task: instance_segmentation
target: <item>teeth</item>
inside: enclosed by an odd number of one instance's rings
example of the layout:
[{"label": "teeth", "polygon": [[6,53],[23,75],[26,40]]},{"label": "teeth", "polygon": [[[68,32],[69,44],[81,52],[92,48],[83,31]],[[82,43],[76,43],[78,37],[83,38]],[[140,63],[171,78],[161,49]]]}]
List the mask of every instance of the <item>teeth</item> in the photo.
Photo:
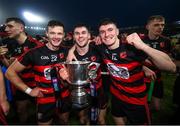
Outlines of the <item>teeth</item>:
[{"label": "teeth", "polygon": [[60,41],[60,39],[53,39],[53,41]]},{"label": "teeth", "polygon": [[111,40],[111,38],[106,38],[106,40]]},{"label": "teeth", "polygon": [[85,40],[83,39],[78,40],[81,42],[82,42]]}]

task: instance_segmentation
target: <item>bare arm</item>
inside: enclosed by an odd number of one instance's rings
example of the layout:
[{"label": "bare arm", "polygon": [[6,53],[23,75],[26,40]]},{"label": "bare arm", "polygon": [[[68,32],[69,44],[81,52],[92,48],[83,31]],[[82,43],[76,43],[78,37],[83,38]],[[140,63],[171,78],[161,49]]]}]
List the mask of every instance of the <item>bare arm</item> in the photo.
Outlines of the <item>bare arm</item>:
[{"label": "bare arm", "polygon": [[136,47],[136,48],[141,50],[145,52],[150,58],[152,61],[159,69],[167,71],[174,72],[176,71],[176,67],[175,65],[167,54],[163,52],[150,47],[143,42],[140,38],[137,33],[134,33],[128,36],[127,37],[127,42],[132,45]]},{"label": "bare arm", "polygon": [[2,45],[4,46],[0,46],[0,55],[1,63],[2,61],[3,65],[8,66],[10,65],[9,59],[7,59],[5,55],[8,51],[7,45]]},{"label": "bare arm", "polygon": [[77,60],[74,54],[75,48],[76,48],[75,45],[69,50],[68,55],[66,59],[68,61]]},{"label": "bare arm", "polygon": [[2,109],[6,116],[9,111],[9,102],[7,100],[6,91],[5,86],[3,73],[2,72],[0,68],[0,104]]},{"label": "bare arm", "polygon": [[19,76],[18,73],[22,71],[27,67],[23,65],[18,61],[16,59],[9,67],[7,70],[5,76],[6,74],[7,79],[9,79],[12,83],[13,84],[18,88],[24,92],[25,92],[30,95],[34,97],[42,97],[42,93],[41,93],[39,88],[36,88],[32,89],[27,86],[22,80]]},{"label": "bare arm", "polygon": [[147,67],[145,66],[143,66],[143,70],[145,74],[145,76],[151,79],[152,80],[156,80],[157,76],[156,78],[156,73]]},{"label": "bare arm", "polygon": [[5,65],[7,68],[11,63],[12,65],[12,63],[15,59],[15,57],[12,57],[8,58],[4,55],[9,52],[8,51],[7,45],[2,45],[4,46],[0,46],[0,58],[4,66]]}]

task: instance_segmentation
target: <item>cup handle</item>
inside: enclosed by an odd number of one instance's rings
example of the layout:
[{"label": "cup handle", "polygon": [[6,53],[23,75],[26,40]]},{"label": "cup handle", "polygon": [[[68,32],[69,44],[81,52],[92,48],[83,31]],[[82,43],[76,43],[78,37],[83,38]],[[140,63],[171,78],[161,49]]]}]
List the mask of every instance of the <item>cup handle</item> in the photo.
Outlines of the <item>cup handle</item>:
[{"label": "cup handle", "polygon": [[[97,73],[96,73],[100,65],[99,63],[92,62],[88,65],[88,75],[90,80],[94,80],[97,77]],[[95,67],[93,67],[94,65]],[[93,67],[93,68],[92,67]]]}]

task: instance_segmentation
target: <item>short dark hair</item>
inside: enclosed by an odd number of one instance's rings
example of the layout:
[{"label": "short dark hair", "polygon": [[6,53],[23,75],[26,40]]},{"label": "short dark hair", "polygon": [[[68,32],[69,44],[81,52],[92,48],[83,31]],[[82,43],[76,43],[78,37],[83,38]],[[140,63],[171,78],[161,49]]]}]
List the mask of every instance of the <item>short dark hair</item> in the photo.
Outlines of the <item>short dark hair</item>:
[{"label": "short dark hair", "polygon": [[117,28],[118,27],[116,22],[111,19],[107,18],[105,18],[101,20],[98,26],[99,29],[102,25],[114,24]]},{"label": "short dark hair", "polygon": [[84,23],[79,23],[75,25],[74,24],[73,31],[74,34],[74,30],[77,28],[81,27],[85,27],[88,31],[89,33],[91,28],[86,24]]},{"label": "short dark hair", "polygon": [[147,21],[147,24],[156,19],[156,20],[165,21],[165,18],[161,15],[153,15],[149,17]]},{"label": "short dark hair", "polygon": [[11,17],[6,19],[5,23],[7,23],[11,21],[13,21],[17,23],[22,24],[24,26],[25,26],[25,22],[21,19],[17,17]]},{"label": "short dark hair", "polygon": [[63,27],[64,30],[64,24],[62,22],[55,20],[50,20],[47,25],[47,28],[46,28],[48,31],[48,27],[53,27],[58,26]]}]

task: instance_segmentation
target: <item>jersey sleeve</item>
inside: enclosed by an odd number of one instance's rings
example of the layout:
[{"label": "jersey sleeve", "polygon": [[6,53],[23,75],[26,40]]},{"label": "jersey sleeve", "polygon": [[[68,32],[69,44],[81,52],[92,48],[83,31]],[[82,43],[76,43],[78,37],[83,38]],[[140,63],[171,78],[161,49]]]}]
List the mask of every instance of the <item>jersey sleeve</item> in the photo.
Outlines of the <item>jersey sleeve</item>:
[{"label": "jersey sleeve", "polygon": [[18,59],[19,62],[25,66],[27,66],[31,64],[32,66],[33,56],[32,50],[30,50],[26,52],[21,55]]}]

